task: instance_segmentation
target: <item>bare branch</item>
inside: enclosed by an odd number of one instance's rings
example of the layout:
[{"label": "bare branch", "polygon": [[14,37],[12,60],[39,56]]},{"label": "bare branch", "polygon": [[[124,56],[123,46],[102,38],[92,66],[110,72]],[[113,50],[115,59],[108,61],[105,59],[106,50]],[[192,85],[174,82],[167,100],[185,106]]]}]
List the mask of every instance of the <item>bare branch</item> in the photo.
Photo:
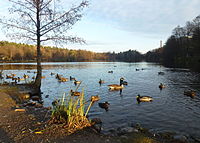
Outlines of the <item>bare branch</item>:
[{"label": "bare branch", "polygon": [[49,0],[46,4],[45,3],[43,7],[41,7],[41,11],[49,5],[52,1],[53,0]]},{"label": "bare branch", "polygon": [[[82,9],[84,7],[88,5],[87,2],[88,1],[84,2],[83,2],[78,6],[74,8],[72,8],[67,12],[66,12],[62,15],[59,17],[55,19],[54,19],[40,28],[41,32],[45,32],[43,31],[48,30],[48,33],[50,31],[48,27],[46,30],[46,27],[52,24],[54,27],[56,23],[57,25],[57,21],[58,23],[61,18],[61,20],[66,19],[63,21],[67,21],[67,18],[74,13],[76,13]],[[60,22],[59,26],[61,24],[62,25]],[[51,29],[52,31],[52,28]]]},{"label": "bare branch", "polygon": [[19,12],[23,14],[23,15],[27,15],[35,25],[36,26],[37,25],[35,20],[33,18],[30,13],[27,12],[20,9],[16,9],[16,10],[13,11],[15,12]]},{"label": "bare branch", "polygon": [[52,40],[54,41],[55,40],[59,40],[59,41],[67,43],[67,42],[76,43],[85,44],[86,43],[85,40],[81,39],[83,38],[68,36],[54,36],[56,37],[51,37],[41,40],[41,42]]},{"label": "bare branch", "polygon": [[36,12],[22,3],[13,1],[14,0],[8,0],[13,3],[21,6],[26,8],[34,13],[36,13]]},{"label": "bare branch", "polygon": [[30,29],[23,27],[18,26],[10,23],[6,23],[1,20],[0,19],[0,23],[1,23],[9,27],[13,27],[26,31],[31,33],[35,35],[37,34],[35,32],[30,30]]}]

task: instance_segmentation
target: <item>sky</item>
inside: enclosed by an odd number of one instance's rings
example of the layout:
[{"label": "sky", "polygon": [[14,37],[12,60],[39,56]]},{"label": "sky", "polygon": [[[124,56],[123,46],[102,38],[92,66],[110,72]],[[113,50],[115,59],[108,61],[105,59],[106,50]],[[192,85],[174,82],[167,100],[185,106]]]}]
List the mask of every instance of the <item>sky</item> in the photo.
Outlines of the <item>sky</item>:
[{"label": "sky", "polygon": [[[130,50],[136,50],[142,53],[145,53],[153,49],[159,48],[161,39],[165,43],[168,37],[171,35],[172,31],[177,25],[184,26],[187,21],[192,21],[196,16],[200,15],[200,0],[143,0],[89,0],[89,5],[84,11],[84,15],[82,19],[74,25],[72,30],[69,31],[69,33],[85,39],[86,43],[85,45],[73,44],[69,44],[64,47],[71,49],[81,49],[88,50],[96,52],[118,52]],[[7,10],[9,6],[8,4],[8,0],[0,0],[0,16],[7,16],[8,14]],[[63,4],[62,4],[65,9],[64,5],[69,6],[79,4],[82,0],[61,0]],[[0,40],[5,40],[10,41],[1,30],[0,32]]]}]

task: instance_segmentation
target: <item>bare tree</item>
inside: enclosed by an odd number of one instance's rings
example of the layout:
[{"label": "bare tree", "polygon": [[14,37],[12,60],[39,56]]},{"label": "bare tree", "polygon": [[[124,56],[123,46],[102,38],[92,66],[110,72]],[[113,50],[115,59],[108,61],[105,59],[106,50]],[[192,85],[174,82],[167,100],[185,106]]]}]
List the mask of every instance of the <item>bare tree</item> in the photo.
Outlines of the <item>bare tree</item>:
[{"label": "bare tree", "polygon": [[88,1],[83,1],[77,6],[72,7],[67,11],[61,10],[57,10],[58,4],[55,9],[55,2],[59,3],[59,0],[7,0],[14,5],[9,9],[10,14],[14,17],[9,16],[9,19],[4,18],[0,19],[0,23],[4,25],[8,32],[8,36],[12,38],[35,42],[34,43],[37,45],[37,76],[35,81],[34,86],[40,92],[41,82],[42,71],[41,62],[41,42],[52,41],[59,43],[66,43],[70,42],[75,43],[80,43],[84,42],[84,40],[75,36],[68,36],[67,33],[72,27],[76,22],[80,20],[83,14],[82,13],[83,8],[88,7]]}]

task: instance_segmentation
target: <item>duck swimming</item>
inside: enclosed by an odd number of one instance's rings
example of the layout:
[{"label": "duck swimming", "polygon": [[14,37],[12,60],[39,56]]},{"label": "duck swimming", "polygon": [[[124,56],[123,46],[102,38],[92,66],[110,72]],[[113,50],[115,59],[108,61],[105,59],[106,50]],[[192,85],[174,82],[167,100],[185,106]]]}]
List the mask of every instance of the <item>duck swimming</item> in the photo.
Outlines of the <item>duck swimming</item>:
[{"label": "duck swimming", "polygon": [[75,80],[75,78],[71,76],[70,77],[70,81]]},{"label": "duck swimming", "polygon": [[105,83],[105,81],[101,79],[99,80],[99,84],[101,84]]},{"label": "duck swimming", "polygon": [[79,81],[75,80],[74,83],[75,85],[80,84],[81,84],[81,81]]},{"label": "duck swimming", "polygon": [[136,98],[138,102],[149,102],[153,101],[153,98],[149,96],[140,96],[140,94],[138,94]]},{"label": "duck swimming", "polygon": [[160,83],[159,87],[161,91],[163,88],[165,88],[165,85],[161,83]]},{"label": "duck swimming", "polygon": [[192,90],[187,90],[189,91],[184,91],[184,95],[189,96],[193,98],[195,95],[196,97],[196,92]]},{"label": "duck swimming", "polygon": [[99,103],[99,107],[105,109],[107,112],[110,104],[106,101],[107,102],[101,103]]},{"label": "duck swimming", "polygon": [[81,94],[81,92],[71,90],[71,96],[80,96]]},{"label": "duck swimming", "polygon": [[114,84],[108,85],[109,89],[112,90],[120,90],[124,88],[123,84],[124,78],[120,78],[120,85],[116,84]]}]

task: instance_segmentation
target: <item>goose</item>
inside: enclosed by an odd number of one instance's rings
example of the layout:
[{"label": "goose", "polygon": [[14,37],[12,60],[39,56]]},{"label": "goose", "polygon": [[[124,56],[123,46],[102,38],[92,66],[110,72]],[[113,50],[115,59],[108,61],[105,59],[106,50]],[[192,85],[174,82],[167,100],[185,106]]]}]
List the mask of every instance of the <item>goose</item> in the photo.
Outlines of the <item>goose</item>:
[{"label": "goose", "polygon": [[109,89],[112,90],[120,90],[124,88],[123,82],[124,78],[120,78],[120,85],[116,84],[114,84],[108,85]]},{"label": "goose", "polygon": [[46,77],[45,76],[41,76],[41,79],[45,79]]},{"label": "goose", "polygon": [[75,80],[75,78],[70,76],[70,81]]},{"label": "goose", "polygon": [[29,76],[24,74],[23,76],[25,80],[26,79],[30,77]]},{"label": "goose", "polygon": [[99,82],[99,84],[101,84],[105,83],[105,81],[100,79]]},{"label": "goose", "polygon": [[67,82],[69,80],[67,78],[61,77],[60,76],[59,82]]},{"label": "goose", "polygon": [[71,90],[71,96],[80,96],[82,94],[80,92]]},{"label": "goose", "polygon": [[138,94],[136,98],[138,102],[148,102],[153,101],[153,98],[149,96],[140,96],[140,94]]},{"label": "goose", "polygon": [[107,102],[101,103],[99,103],[99,107],[105,109],[107,112],[110,104],[106,101]]},{"label": "goose", "polygon": [[23,78],[18,77],[17,80],[18,78],[18,82],[21,81],[26,80]]},{"label": "goose", "polygon": [[10,79],[14,77],[11,75],[7,75],[6,73],[6,79]]},{"label": "goose", "polygon": [[187,90],[189,91],[184,91],[184,95],[192,97],[196,96],[196,92],[192,90]]},{"label": "goose", "polygon": [[56,74],[55,78],[59,80],[61,79],[61,75],[57,74]]},{"label": "goose", "polygon": [[113,71],[108,71],[108,73],[113,73]]},{"label": "goose", "polygon": [[50,74],[51,76],[56,74],[52,72]]},{"label": "goose", "polygon": [[162,72],[158,72],[158,75],[164,75],[166,73]]},{"label": "goose", "polygon": [[79,81],[75,80],[74,83],[76,85],[81,83],[81,81]]},{"label": "goose", "polygon": [[139,71],[141,69],[137,69],[136,67],[136,71]]},{"label": "goose", "polygon": [[165,89],[165,84],[164,86],[161,82],[159,86],[159,87],[161,91],[164,87]]}]

